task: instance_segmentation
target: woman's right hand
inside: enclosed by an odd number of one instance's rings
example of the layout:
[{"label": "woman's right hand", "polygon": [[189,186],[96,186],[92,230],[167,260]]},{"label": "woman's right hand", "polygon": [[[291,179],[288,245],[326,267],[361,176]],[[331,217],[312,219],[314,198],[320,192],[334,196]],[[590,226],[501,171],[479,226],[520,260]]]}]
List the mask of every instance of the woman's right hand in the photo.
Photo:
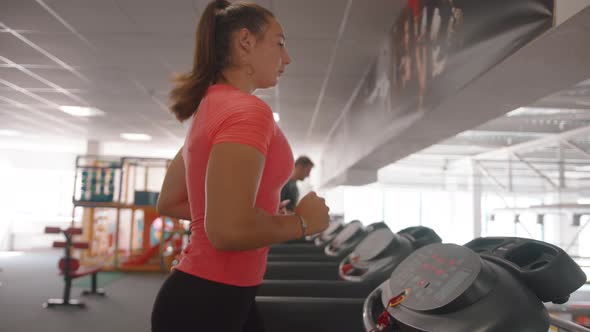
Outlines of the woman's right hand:
[{"label": "woman's right hand", "polygon": [[306,235],[312,235],[321,232],[327,228],[329,223],[329,208],[326,206],[324,198],[320,197],[313,191],[303,197],[295,208],[295,213],[301,216],[306,221],[307,225]]}]

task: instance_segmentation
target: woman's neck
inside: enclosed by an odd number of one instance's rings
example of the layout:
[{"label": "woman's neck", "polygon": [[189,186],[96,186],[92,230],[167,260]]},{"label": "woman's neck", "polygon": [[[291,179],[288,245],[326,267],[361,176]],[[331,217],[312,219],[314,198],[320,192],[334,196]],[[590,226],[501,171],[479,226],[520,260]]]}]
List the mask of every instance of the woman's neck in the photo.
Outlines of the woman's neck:
[{"label": "woman's neck", "polygon": [[229,84],[242,91],[249,94],[253,93],[256,88],[253,83],[250,75],[247,74],[244,70],[238,69],[233,69],[229,68],[222,71],[221,77],[217,80],[216,84]]}]

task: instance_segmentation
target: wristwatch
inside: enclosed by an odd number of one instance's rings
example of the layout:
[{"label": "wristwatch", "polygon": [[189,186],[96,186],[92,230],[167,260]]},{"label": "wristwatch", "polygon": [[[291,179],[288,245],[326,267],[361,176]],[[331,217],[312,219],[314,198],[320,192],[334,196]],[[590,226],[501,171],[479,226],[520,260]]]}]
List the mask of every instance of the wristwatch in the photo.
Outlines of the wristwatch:
[{"label": "wristwatch", "polygon": [[306,231],[308,226],[305,220],[301,215],[297,214],[295,215],[299,218],[302,230],[302,234],[301,238],[304,238],[306,234]]}]

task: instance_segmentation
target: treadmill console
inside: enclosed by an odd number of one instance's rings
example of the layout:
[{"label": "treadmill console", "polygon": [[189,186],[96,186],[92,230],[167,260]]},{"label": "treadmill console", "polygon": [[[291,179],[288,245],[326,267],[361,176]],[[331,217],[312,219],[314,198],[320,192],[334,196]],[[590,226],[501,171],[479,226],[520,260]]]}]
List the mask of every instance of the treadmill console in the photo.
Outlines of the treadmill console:
[{"label": "treadmill console", "polygon": [[407,298],[402,304],[412,310],[423,311],[443,311],[448,306],[461,307],[473,303],[491,290],[491,285],[495,279],[495,274],[490,270],[485,268],[479,256],[473,252],[461,246],[449,244],[433,244],[420,249],[411,255],[396,268],[390,280],[390,289],[393,294],[407,293]]},{"label": "treadmill console", "polygon": [[517,274],[534,293],[544,302],[565,303],[568,299],[570,294],[586,282],[586,276],[580,268],[564,250],[549,243],[528,239],[509,237],[491,237],[487,238],[479,238],[469,242],[465,246],[478,253],[483,258],[500,264]]}]

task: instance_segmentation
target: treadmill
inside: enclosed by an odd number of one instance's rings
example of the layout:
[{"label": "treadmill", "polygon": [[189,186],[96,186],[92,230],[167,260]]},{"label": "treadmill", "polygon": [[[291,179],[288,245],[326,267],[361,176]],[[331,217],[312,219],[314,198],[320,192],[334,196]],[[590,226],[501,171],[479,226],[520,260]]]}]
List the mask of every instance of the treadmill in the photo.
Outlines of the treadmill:
[{"label": "treadmill", "polygon": [[353,220],[344,226],[343,229],[334,236],[332,240],[324,246],[323,251],[312,253],[281,253],[277,254],[268,252],[267,261],[269,262],[293,262],[297,261],[310,262],[324,262],[328,261],[337,262],[341,260],[346,255],[366,236],[367,232],[360,220]]},{"label": "treadmill", "polygon": [[[324,248],[329,242],[333,240],[344,227],[341,221],[331,221],[326,229],[322,232],[311,236],[307,236],[303,239],[295,241],[291,241],[284,243],[271,246],[269,250],[269,254],[295,254],[318,253],[324,253]],[[322,239],[321,241],[316,239]]]},{"label": "treadmill", "polygon": [[585,328],[549,315],[542,302],[566,303],[571,293],[586,283],[586,276],[575,262],[560,248],[550,244],[529,239],[496,237],[475,239],[464,246],[449,244],[434,244],[423,247],[411,255],[395,269],[390,278],[368,296],[363,308],[363,322],[365,331],[416,332],[471,332],[475,331],[488,332],[512,331],[525,332],[546,332],[551,326],[564,331],[590,331]]},{"label": "treadmill", "polygon": [[425,246],[411,254],[392,272],[391,277],[369,294],[366,299],[322,297],[317,298],[295,297],[257,297],[257,305],[265,324],[267,332],[332,332],[336,331],[443,332],[546,332],[551,325],[552,331],[575,332],[590,332],[590,330],[548,314],[543,302],[563,302],[586,281],[586,276],[567,254],[558,247],[538,241],[516,238],[479,238],[463,246],[436,243]]},{"label": "treadmill", "polygon": [[[400,263],[411,253],[424,245],[441,242],[440,238],[432,229],[425,227],[413,227],[407,228],[397,233],[393,233],[384,223],[377,223],[367,228],[368,234],[349,255],[344,258],[332,271],[319,270],[308,267],[306,271],[282,271],[280,276],[275,269],[274,279],[285,279],[283,280],[265,280],[258,290],[258,296],[293,296],[316,297],[357,297],[364,298],[376,287],[389,277],[394,268]],[[291,270],[302,268],[298,266]]]}]

